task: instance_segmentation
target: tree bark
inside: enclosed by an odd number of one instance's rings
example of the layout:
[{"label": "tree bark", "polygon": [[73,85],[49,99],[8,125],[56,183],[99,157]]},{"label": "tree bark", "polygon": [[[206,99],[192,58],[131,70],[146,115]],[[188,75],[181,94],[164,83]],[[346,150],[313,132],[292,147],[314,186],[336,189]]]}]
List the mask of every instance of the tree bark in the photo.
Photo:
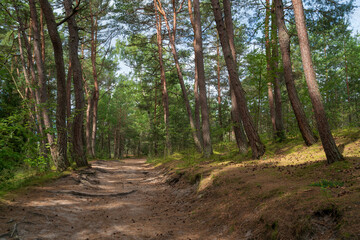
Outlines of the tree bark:
[{"label": "tree bark", "polygon": [[[57,168],[60,170],[64,170],[70,165],[67,156],[67,137],[66,114],[67,109],[66,92],[66,81],[65,68],[64,64],[62,42],[60,36],[58,32],[54,14],[50,4],[49,4],[48,0],[40,0],[40,4],[45,16],[50,37],[53,46],[54,56],[56,66],[57,90],[57,106],[56,115],[57,137],[57,141],[59,156],[57,163]],[[45,50],[42,52],[45,53]]]},{"label": "tree bark", "polygon": [[93,14],[92,5],[90,0],[91,23],[91,54],[92,70],[94,82],[93,99],[92,119],[91,134],[91,150],[90,154],[94,159],[95,155],[96,134],[97,130],[97,120],[98,108],[99,94],[98,75],[96,66],[97,48],[97,44],[98,22],[98,16]]},{"label": "tree bark", "polygon": [[[72,115],[71,108],[72,110],[71,103],[71,92],[72,74],[72,70],[71,63],[70,59],[69,59],[66,84],[66,91],[67,113],[67,130],[68,142],[71,143],[72,143],[72,139],[73,129],[72,130],[73,122]],[[68,148],[71,157],[72,155],[73,157],[73,148]]]},{"label": "tree bark", "polygon": [[292,66],[290,54],[290,38],[285,24],[283,7],[282,0],[275,0],[275,7],[278,29],[278,35],[283,64],[285,81],[288,94],[300,131],[305,142],[307,146],[310,146],[316,142],[317,140],[312,131],[308,122],[302,105],[298,96],[293,78],[292,70]]},{"label": "tree bark", "polygon": [[274,7],[275,7],[274,1],[272,2],[271,23],[271,30],[272,52],[272,59],[271,63],[273,72],[274,80],[274,88],[275,110],[275,117],[276,133],[277,141],[281,142],[282,141],[286,138],[285,135],[283,119],[282,113],[281,86],[278,67],[278,46],[277,27],[276,16]]},{"label": "tree bark", "polygon": [[[217,89],[218,97],[217,95],[218,105],[218,111],[219,125],[221,129],[223,128],[222,117],[222,112],[221,103],[222,99],[221,94],[221,75],[220,56],[220,45],[218,37],[218,33],[217,35],[217,44],[216,48],[217,54]],[[223,141],[223,135],[221,131],[220,140],[221,141]]]},{"label": "tree bark", "polygon": [[40,101],[42,105],[40,110],[42,114],[44,125],[47,132],[46,134],[48,142],[50,146],[50,151],[52,159],[56,167],[58,167],[61,169],[63,168],[62,163],[58,166],[59,160],[59,151],[58,147],[55,142],[55,138],[51,131],[52,127],[51,122],[48,111],[46,106],[47,100],[47,88],[45,70],[44,64],[42,59],[41,48],[41,41],[39,25],[37,17],[37,12],[35,2],[34,0],[29,0],[30,11],[31,19],[31,26],[33,31],[34,45],[34,53],[35,57],[38,76],[39,80],[40,96]]},{"label": "tree bark", "polygon": [[[84,74],[82,74],[82,79],[84,86],[85,93],[86,99],[87,105],[86,103],[85,122],[85,134],[86,152],[87,156],[93,157],[91,156],[92,150],[91,144],[92,128],[92,124],[93,108],[94,104],[93,99],[93,95],[90,87],[86,79]],[[83,68],[83,63],[85,58],[84,47],[84,43],[82,43],[81,46],[81,65],[82,73],[84,73]]]},{"label": "tree bark", "polygon": [[199,93],[199,97],[201,109],[202,130],[203,144],[203,153],[205,158],[209,158],[213,153],[211,141],[210,130],[209,116],[207,102],[206,89],[205,76],[205,72],[203,58],[202,36],[201,25],[200,4],[199,0],[193,0],[194,8],[194,33],[195,43],[194,47],[195,55],[195,63],[197,67],[196,69],[198,77]]},{"label": "tree bark", "polygon": [[[84,150],[83,135],[83,127],[84,105],[84,96],[82,78],[82,71],[81,66],[78,55],[78,49],[79,41],[78,28],[76,23],[75,16],[71,16],[67,21],[68,22],[69,36],[69,51],[70,59],[72,66],[73,79],[75,96],[75,111],[73,125],[73,157],[78,167],[88,166],[86,155]],[[72,0],[64,0],[64,5],[66,13],[69,17],[73,11],[72,4]]]},{"label": "tree bark", "polygon": [[153,124],[153,131],[154,147],[154,151],[156,157],[158,154],[158,138],[157,121],[157,84],[155,80],[154,89],[154,107]]},{"label": "tree bark", "polygon": [[[234,91],[231,86],[230,79],[229,75],[229,80],[231,100],[232,105],[231,110],[231,118],[233,122],[233,130],[234,134],[240,153],[246,153],[248,150],[248,143],[246,135],[244,131],[243,123],[240,116],[241,112],[240,107],[237,103],[236,97]],[[229,43],[231,51],[232,56],[236,65],[237,60],[234,39],[234,33],[232,20],[231,5],[230,1],[224,1],[224,7],[225,19],[226,31],[229,39]],[[218,35],[219,37],[219,32]]]},{"label": "tree bark", "polygon": [[[248,138],[252,149],[252,157],[255,159],[259,159],[265,152],[265,147],[261,141],[254,124],[247,106],[247,102],[245,97],[245,93],[240,83],[238,74],[237,69],[236,58],[234,58],[235,50],[234,45],[230,44],[231,39],[233,35],[229,36],[229,32],[233,29],[228,29],[232,24],[226,27],[222,18],[222,14],[219,2],[218,0],[211,0],[212,7],[216,23],[217,29],[221,43],[224,57],[228,70],[231,88],[233,89],[236,98],[237,104],[238,109]],[[225,21],[228,23],[232,22],[231,17],[231,13],[230,2],[226,0],[224,2]]]},{"label": "tree bark", "polygon": [[43,19],[44,15],[42,8],[41,7],[40,14],[40,28],[41,42],[41,46],[42,60],[44,64],[45,62],[45,38],[44,27],[44,23]]},{"label": "tree bark", "polygon": [[[347,54],[345,40],[344,43],[344,55],[345,71],[345,78],[347,89],[347,94],[349,110],[350,110],[351,103],[350,94],[350,89],[348,75],[348,67]],[[353,123],[352,122],[352,115],[351,111],[348,112],[348,116],[349,124]]]},{"label": "tree bark", "polygon": [[118,137],[119,133],[117,132],[119,132],[117,128],[116,129],[114,135],[114,159],[117,159],[118,157]]},{"label": "tree bark", "polygon": [[265,43],[267,68],[267,72],[266,76],[268,91],[268,99],[269,103],[270,115],[272,126],[274,139],[276,135],[275,109],[274,100],[274,96],[272,87],[274,78],[274,70],[272,67],[272,59],[273,61],[271,54],[270,33],[270,17],[271,13],[270,4],[270,0],[266,0],[266,6],[265,27]]},{"label": "tree bark", "polygon": [[[161,29],[162,21],[161,16],[158,12],[155,7],[156,28],[157,32],[157,42],[158,50],[159,64],[161,80],[162,92],[162,99],[164,116],[165,132],[165,146],[164,155],[166,156],[170,154],[171,154],[172,150],[170,136],[169,109],[169,105],[167,87],[165,72],[165,71],[162,54],[162,36]],[[156,6],[156,0],[154,0],[154,6]]]},{"label": "tree bark", "polygon": [[107,144],[108,154],[108,158],[111,159],[111,135],[109,131],[108,135]]},{"label": "tree bark", "polygon": [[71,62],[69,59],[68,67],[66,83],[66,93],[67,111],[67,121],[68,131],[68,135],[71,135],[71,131],[69,131],[69,130],[71,123],[71,89],[72,75],[72,71]]},{"label": "tree bark", "polygon": [[332,163],[338,161],[343,160],[343,157],[337,147],[331,132],[326,116],[322,101],[321,96],[317,82],[315,72],[313,66],[310,47],[308,37],[303,6],[302,1],[300,0],[292,0],[297,31],[299,40],[300,49],[305,76],[311,100],[314,110],[318,129],[322,143],[327,159],[327,163]]},{"label": "tree bark", "polygon": [[[46,137],[44,129],[41,115],[42,115],[40,107],[41,103],[40,100],[40,96],[39,89],[35,87],[36,83],[36,75],[32,58],[32,52],[30,44],[31,38],[27,39],[25,31],[23,22],[22,22],[18,8],[15,4],[14,7],[16,11],[17,17],[19,24],[19,31],[23,39],[27,53],[28,71],[26,71],[26,64],[23,52],[22,43],[19,37],[19,44],[20,54],[21,58],[25,77],[31,75],[31,83],[29,77],[28,78],[27,82],[29,89],[30,93],[32,96],[34,103],[35,114],[37,122],[37,127],[41,137],[40,154],[46,157],[47,153],[46,146]],[[31,29],[29,27],[29,32]]]},{"label": "tree bark", "polygon": [[[194,117],[196,132],[198,138],[200,142],[201,146],[203,146],[203,142],[201,134],[200,115],[200,107],[199,92],[198,79],[197,66],[195,63],[195,67],[194,88],[194,103],[195,101],[194,108]],[[195,45],[195,39],[193,44]],[[195,62],[197,61],[194,58]]]},{"label": "tree bark", "polygon": [[[195,69],[194,78],[194,103],[195,101],[194,108],[194,116],[196,131],[199,141],[200,139],[201,146],[203,146],[203,142],[202,138],[200,122],[200,106],[199,93],[198,78],[197,63],[196,65],[197,59],[196,61],[197,56],[195,54],[194,56]],[[191,0],[188,0],[188,8],[190,20],[194,33],[195,31],[195,25],[193,12],[192,8],[192,4]],[[195,50],[196,43],[196,40],[194,37],[193,42],[193,46]]]},{"label": "tree bark", "polygon": [[239,152],[244,154],[247,153],[248,149],[248,144],[246,134],[245,134],[243,126],[238,108],[235,94],[231,87],[230,88],[231,100],[232,104],[231,109],[231,117],[233,125],[233,129],[235,137],[236,142],[239,149]]},{"label": "tree bark", "polygon": [[175,8],[175,4],[173,0],[173,6],[174,10],[173,15],[173,31],[171,31],[171,30],[167,16],[161,4],[161,0],[156,0],[156,6],[159,12],[163,15],[164,19],[168,32],[170,43],[171,49],[175,64],[179,81],[181,87],[185,105],[190,124],[191,129],[195,145],[198,152],[202,152],[202,148],[200,140],[196,132],[196,127],[193,118],[188,96],[184,82],[181,67],[178,58],[175,42],[176,26],[176,21],[177,11]]},{"label": "tree bark", "polygon": [[[92,137],[92,119],[93,105],[94,107],[93,100],[92,96],[93,97],[91,93],[86,92],[87,98],[86,117],[85,133],[86,139],[86,148],[88,156],[92,156],[91,135]],[[89,89],[86,91],[90,91]],[[86,86],[85,89],[87,89]]]}]

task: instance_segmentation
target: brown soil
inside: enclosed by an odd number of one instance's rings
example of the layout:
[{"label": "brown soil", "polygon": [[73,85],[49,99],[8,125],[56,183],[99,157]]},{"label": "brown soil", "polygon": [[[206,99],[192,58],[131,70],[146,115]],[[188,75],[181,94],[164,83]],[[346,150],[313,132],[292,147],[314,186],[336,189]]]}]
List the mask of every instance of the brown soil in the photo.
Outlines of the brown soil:
[{"label": "brown soil", "polygon": [[121,161],[98,161],[92,162],[92,168],[82,170],[40,187],[32,187],[25,192],[19,195],[0,208],[0,239],[146,239],[199,239],[200,237],[192,230],[194,226],[188,221],[189,213],[189,203],[184,203],[182,199],[191,192],[180,192],[173,189],[165,182],[166,178],[151,166],[145,163],[145,159],[128,159]]},{"label": "brown soil", "polygon": [[[186,240],[193,239],[206,240],[301,239],[305,240],[360,239],[360,158],[347,158],[346,161],[329,166],[323,161],[294,165],[284,166],[263,161],[245,163],[202,163],[193,168],[177,169],[172,161],[157,168],[145,163],[145,159],[129,159],[120,161],[92,161],[92,168],[82,170],[40,187],[32,187],[7,201],[5,205],[0,206],[0,239],[130,239]],[[323,179],[339,180],[345,185],[331,188],[322,188],[310,185]]]}]

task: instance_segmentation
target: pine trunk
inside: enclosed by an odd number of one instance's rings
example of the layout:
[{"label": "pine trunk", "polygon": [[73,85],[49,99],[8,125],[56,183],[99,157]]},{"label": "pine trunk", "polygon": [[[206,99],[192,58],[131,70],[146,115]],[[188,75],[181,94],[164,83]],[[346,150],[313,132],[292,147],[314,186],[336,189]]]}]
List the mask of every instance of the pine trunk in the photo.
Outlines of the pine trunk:
[{"label": "pine trunk", "polygon": [[288,94],[300,131],[305,142],[309,146],[313,145],[317,140],[312,131],[306,117],[304,110],[297,93],[295,84],[293,79],[291,58],[290,55],[290,37],[286,28],[285,24],[283,7],[282,0],[275,0],[275,4],[276,14],[278,29],[278,35],[283,64],[285,81]]},{"label": "pine trunk", "polygon": [[[234,92],[231,86],[230,75],[228,78],[229,80],[231,100],[232,105],[231,110],[231,118],[233,122],[233,130],[234,134],[240,153],[246,153],[248,150],[248,143],[241,118],[240,107],[237,103],[236,97]],[[236,63],[237,60],[234,39],[234,33],[232,20],[231,5],[230,1],[224,1],[224,7],[225,19],[226,31],[229,39],[229,43],[231,51],[232,57]]]},{"label": "pine trunk", "polygon": [[160,1],[156,2],[156,6],[160,13],[163,15],[168,32],[170,43],[171,50],[174,60],[177,72],[178,77],[182,92],[185,105],[191,128],[192,134],[197,151],[201,153],[202,149],[201,143],[196,131],[196,127],[193,119],[192,112],[190,105],[186,88],[184,83],[183,76],[180,64],[178,58],[175,42],[176,26],[176,19],[177,13],[174,5],[173,19],[174,23],[173,27],[173,31],[172,32],[167,17],[167,16],[164,10],[161,5]]},{"label": "pine trunk", "polygon": [[[31,19],[31,26],[33,31],[34,45],[34,53],[35,57],[38,76],[38,83],[40,90],[40,102],[42,106],[40,110],[42,114],[44,124],[46,132],[48,143],[50,147],[50,151],[52,159],[56,167],[58,167],[58,162],[59,154],[58,147],[55,142],[55,138],[51,131],[52,127],[51,122],[46,104],[47,102],[47,88],[45,70],[44,63],[42,59],[41,48],[41,41],[39,25],[37,17],[37,12],[35,2],[34,0],[29,0],[30,11]],[[63,169],[62,163],[59,164],[59,169]]]},{"label": "pine trunk", "polygon": [[[91,146],[92,120],[92,116],[93,108],[94,104],[92,95],[89,93],[87,92],[90,90],[86,90],[87,99],[86,116],[85,134],[86,140],[86,145],[87,155],[90,156],[91,156],[92,150]],[[87,89],[87,87],[84,88]]]},{"label": "pine trunk", "polygon": [[332,163],[338,161],[343,160],[343,157],[337,147],[333,137],[327,120],[320,93],[312,61],[310,48],[306,26],[304,11],[302,1],[300,0],[292,0],[297,31],[299,40],[300,49],[305,76],[311,100],[314,110],[318,129],[322,143],[327,159],[328,163]]},{"label": "pine trunk", "polygon": [[[166,156],[170,154],[171,154],[172,150],[170,136],[169,109],[169,105],[167,87],[165,72],[165,71],[162,54],[162,38],[161,31],[162,23],[161,14],[160,16],[156,10],[155,11],[156,22],[157,36],[158,54],[159,60],[160,74],[161,78],[162,94],[162,99],[164,116],[165,132],[165,146],[164,155]],[[156,0],[154,0],[154,4],[156,7]]]},{"label": "pine trunk", "polygon": [[93,15],[91,2],[90,0],[91,22],[91,54],[92,70],[94,82],[93,101],[92,121],[90,142],[90,150],[92,150],[88,153],[90,154],[92,158],[94,158],[96,154],[95,153],[96,135],[97,129],[97,117],[98,111],[99,91],[98,78],[98,74],[96,66],[97,48],[97,39],[98,21],[97,16]]},{"label": "pine trunk", "polygon": [[239,149],[239,152],[244,154],[247,153],[248,149],[248,144],[246,135],[244,131],[243,125],[241,119],[240,114],[238,110],[236,98],[235,94],[231,87],[230,88],[231,100],[232,104],[231,109],[231,117],[233,125],[233,129],[235,137],[236,142]]},{"label": "pine trunk", "polygon": [[274,96],[272,87],[274,78],[274,71],[272,61],[271,51],[270,36],[270,17],[271,13],[270,4],[270,0],[266,0],[266,6],[265,27],[265,42],[267,69],[266,77],[268,90],[268,99],[269,103],[270,115],[272,126],[274,139],[276,135],[275,109],[274,100]]},{"label": "pine trunk", "polygon": [[[218,33],[217,35],[217,89],[218,97],[217,95],[218,105],[218,111],[219,125],[221,129],[223,129],[222,116],[221,99],[222,101],[221,94],[221,74],[220,57],[220,42],[219,44]],[[221,141],[223,141],[223,134],[221,131],[220,140]]]},{"label": "pine trunk", "polygon": [[[73,125],[73,154],[74,154],[73,158],[76,163],[78,167],[88,166],[86,155],[84,150],[83,131],[84,103],[84,93],[82,79],[82,73],[81,64],[79,60],[78,53],[79,40],[78,29],[75,18],[75,16],[71,16],[67,21],[68,22],[69,36],[69,51],[70,59],[72,66],[73,79],[75,96],[75,109]],[[72,0],[64,0],[64,5],[67,15],[70,16],[74,10],[72,7]]]},{"label": "pine trunk", "polygon": [[286,138],[285,135],[283,119],[282,112],[281,87],[281,86],[278,67],[278,46],[277,27],[276,16],[274,6],[274,0],[272,4],[271,23],[271,30],[272,52],[272,61],[271,61],[274,79],[274,88],[275,110],[275,114],[276,134],[277,140],[280,142],[284,140]]},{"label": "pine trunk", "polygon": [[[62,42],[60,36],[58,32],[54,14],[50,4],[47,0],[40,0],[40,4],[45,16],[50,37],[53,46],[54,56],[56,66],[57,92],[57,106],[56,115],[57,137],[57,142],[59,154],[57,161],[57,168],[60,170],[65,170],[69,166],[69,162],[67,158],[67,136],[66,113],[67,109],[66,92],[66,78],[64,61],[63,57],[63,53]],[[46,52],[43,50],[43,54]]]},{"label": "pine trunk", "polygon": [[195,63],[197,67],[196,70],[197,70],[199,90],[199,97],[201,109],[202,130],[203,144],[203,153],[205,158],[209,157],[213,154],[211,141],[210,130],[209,115],[208,111],[206,89],[205,76],[205,72],[203,58],[202,36],[201,25],[200,5],[199,0],[194,0],[194,31],[195,45],[194,49],[196,58],[195,57],[196,62]]},{"label": "pine trunk", "polygon": [[[265,152],[265,147],[262,143],[256,129],[247,106],[247,102],[245,97],[245,93],[240,83],[237,69],[236,58],[232,57],[235,51],[233,44],[230,44],[229,39],[231,39],[233,35],[229,36],[222,17],[222,13],[219,2],[218,0],[211,0],[212,7],[216,23],[217,29],[221,43],[224,57],[229,75],[230,83],[235,95],[238,109],[248,138],[252,149],[252,157],[255,159],[259,159]],[[225,20],[227,23],[232,22],[231,15],[229,13],[231,14],[230,2],[228,0],[224,0]],[[227,28],[231,26],[228,23]]]}]

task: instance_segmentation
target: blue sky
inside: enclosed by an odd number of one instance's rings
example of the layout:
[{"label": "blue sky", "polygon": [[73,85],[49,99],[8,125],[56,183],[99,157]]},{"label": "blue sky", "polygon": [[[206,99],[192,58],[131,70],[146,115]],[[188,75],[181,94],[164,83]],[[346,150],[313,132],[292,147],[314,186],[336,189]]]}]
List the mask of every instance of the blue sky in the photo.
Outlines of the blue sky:
[{"label": "blue sky", "polygon": [[354,30],[354,33],[358,32],[359,34],[360,32],[360,0],[354,0],[355,4],[357,7],[352,15],[350,19],[351,25]]}]

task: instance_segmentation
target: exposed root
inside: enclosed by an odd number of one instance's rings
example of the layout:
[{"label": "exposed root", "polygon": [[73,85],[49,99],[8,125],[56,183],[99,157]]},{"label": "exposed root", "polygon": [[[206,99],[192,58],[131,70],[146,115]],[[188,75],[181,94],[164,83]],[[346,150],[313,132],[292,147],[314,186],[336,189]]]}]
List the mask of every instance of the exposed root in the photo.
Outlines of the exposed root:
[{"label": "exposed root", "polygon": [[12,238],[15,234],[17,231],[17,227],[18,223],[15,223],[13,227],[13,231],[12,229],[10,236]]},{"label": "exposed root", "polygon": [[94,194],[90,193],[80,192],[69,190],[64,190],[60,191],[48,191],[52,193],[68,194],[77,196],[90,197],[112,197],[125,196],[130,194],[136,192],[136,190],[131,190],[133,191],[119,193],[107,194]]},{"label": "exposed root", "polygon": [[112,173],[110,171],[100,168],[98,168],[94,167],[93,169],[102,173]]},{"label": "exposed root", "polygon": [[10,235],[10,232],[6,233],[0,234],[0,238],[6,237]]},{"label": "exposed root", "polygon": [[28,211],[27,213],[38,216],[43,217],[45,217],[48,222],[50,222],[49,217],[45,214],[36,212]]}]

